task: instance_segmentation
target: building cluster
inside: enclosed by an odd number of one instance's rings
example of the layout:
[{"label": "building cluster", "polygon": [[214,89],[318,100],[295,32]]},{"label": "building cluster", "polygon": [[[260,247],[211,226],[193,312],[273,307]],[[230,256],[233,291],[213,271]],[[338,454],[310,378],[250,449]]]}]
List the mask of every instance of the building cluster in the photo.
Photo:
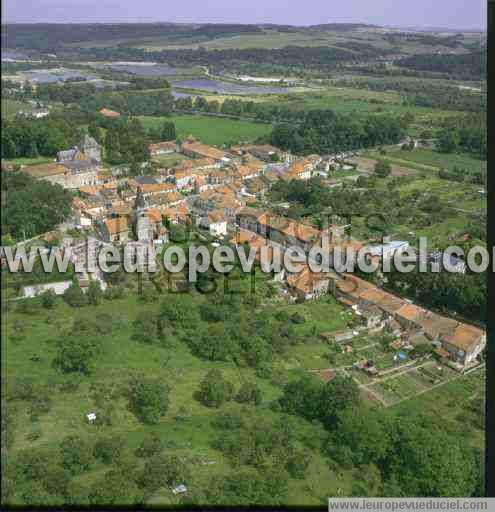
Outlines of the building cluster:
[{"label": "building cluster", "polygon": [[[281,179],[307,179],[321,172],[322,158],[315,155],[300,159],[271,145],[235,145],[227,151],[203,143],[191,136],[185,139],[180,145],[172,140],[149,145],[150,160],[155,160],[154,173],[132,177],[123,177],[117,172],[105,169],[102,163],[102,149],[92,137],[86,135],[77,146],[59,152],[54,163],[24,167],[23,171],[32,176],[79,192],[74,199],[75,224],[84,229],[95,229],[106,241],[123,242],[129,240],[131,225],[130,218],[133,204],[139,191],[145,199],[151,216],[168,218],[172,223],[185,223],[193,216],[198,226],[209,229],[213,236],[225,236],[235,225],[237,212],[262,198],[274,181]],[[160,155],[182,154],[184,158],[171,167],[160,166]],[[112,114],[103,109],[104,116]]]},{"label": "building cluster", "polygon": [[[235,233],[235,243],[257,249],[256,258],[260,260],[260,252],[297,246],[307,254],[313,246],[320,246],[324,235],[329,242],[329,264],[333,265],[333,249],[337,244],[344,250],[350,245],[357,254],[363,243],[345,237],[344,226],[335,224],[322,231],[314,226],[288,219],[254,207],[274,182],[281,180],[308,180],[316,176],[327,177],[331,169],[345,164],[355,154],[342,154],[323,157],[315,154],[300,159],[271,145],[238,145],[225,150],[204,144],[190,135],[181,143],[167,141],[153,144],[148,147],[151,160],[156,162],[152,173],[140,176],[124,177],[103,167],[101,146],[92,138],[86,135],[77,146],[58,153],[56,162],[23,168],[29,175],[79,191],[73,202],[76,225],[97,235],[102,243],[135,243],[137,248],[169,242],[165,219],[172,224],[186,224],[192,222],[218,239]],[[381,329],[386,326],[398,336],[424,338],[435,345],[438,354],[464,367],[475,360],[485,345],[486,337],[482,330],[418,307],[361,279],[334,271],[314,273],[306,262],[301,271],[293,273],[283,270],[275,276],[297,297],[308,300],[333,291],[338,300],[351,308],[362,317],[369,329]],[[393,242],[376,248],[373,258],[386,258],[403,246],[405,242]],[[181,153],[183,158],[171,166],[160,165],[161,156]]]},{"label": "building cluster", "polygon": [[353,275],[346,275],[335,282],[333,289],[338,301],[343,304],[352,308],[365,318],[371,328],[381,328],[388,326],[389,330],[405,343],[413,340],[413,344],[432,343],[435,347],[436,353],[442,358],[453,361],[463,368],[474,363],[486,345],[486,332],[480,328],[440,315],[383,290],[371,283]]},{"label": "building cluster", "polygon": [[[312,271],[307,263],[300,272],[290,273],[284,270],[277,277],[284,282],[295,295],[306,300],[320,296],[329,292],[333,293],[339,302],[348,307],[361,318],[367,330],[376,332],[386,328],[396,336],[396,348],[404,345],[433,344],[437,355],[454,363],[459,369],[463,369],[475,363],[478,357],[486,345],[486,333],[482,329],[438,314],[413,304],[409,301],[387,292],[373,284],[354,275],[334,271],[317,273]],[[311,226],[250,208],[245,208],[238,213],[237,222],[239,229],[235,243],[256,249],[256,258],[260,260],[260,248],[268,246],[268,257],[271,258],[271,251],[277,245],[283,248],[298,246],[307,254],[312,246],[319,244],[324,233],[329,239],[329,260],[331,265],[333,248],[337,244],[345,249],[350,244],[357,252],[362,246],[360,241],[345,239],[343,226],[331,226],[323,232]]]}]

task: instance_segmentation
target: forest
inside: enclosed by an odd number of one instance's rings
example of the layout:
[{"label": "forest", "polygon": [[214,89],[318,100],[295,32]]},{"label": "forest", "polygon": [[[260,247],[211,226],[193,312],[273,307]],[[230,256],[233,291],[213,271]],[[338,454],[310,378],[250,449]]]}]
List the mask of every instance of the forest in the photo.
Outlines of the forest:
[{"label": "forest", "polygon": [[397,65],[411,69],[423,71],[428,71],[447,74],[454,78],[469,80],[480,80],[486,78],[486,68],[487,60],[486,51],[481,50],[465,54],[435,54],[415,55],[399,60]]},{"label": "forest", "polygon": [[28,119],[22,118],[18,118],[11,120],[2,117],[1,126],[1,152],[2,158],[11,159],[19,157],[35,158],[39,156],[50,156],[54,157],[59,150],[71,147],[76,144],[80,132],[76,123],[59,116],[50,116],[50,117],[33,122]]},{"label": "forest", "polygon": [[40,24],[35,25],[29,24],[6,24],[2,30],[2,47],[32,49],[42,51],[59,51],[67,44],[83,42],[90,40],[97,42],[127,39],[132,41],[136,39],[156,37],[185,38],[194,38],[200,36],[220,37],[227,34],[250,33],[257,33],[262,30],[256,25],[222,24],[213,24],[196,26],[168,23],[154,23],[102,24]]}]

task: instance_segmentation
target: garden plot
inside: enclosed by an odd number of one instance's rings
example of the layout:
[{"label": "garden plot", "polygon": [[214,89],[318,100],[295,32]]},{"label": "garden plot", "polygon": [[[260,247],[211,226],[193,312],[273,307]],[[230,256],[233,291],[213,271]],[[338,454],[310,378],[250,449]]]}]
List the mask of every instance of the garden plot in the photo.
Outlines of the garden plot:
[{"label": "garden plot", "polygon": [[359,380],[363,386],[381,398],[383,403],[387,406],[394,405],[423,393],[427,392],[452,380],[461,376],[459,373],[434,361],[429,361],[419,366],[413,366],[409,369],[381,379],[376,379],[370,384],[366,384],[361,377]]}]

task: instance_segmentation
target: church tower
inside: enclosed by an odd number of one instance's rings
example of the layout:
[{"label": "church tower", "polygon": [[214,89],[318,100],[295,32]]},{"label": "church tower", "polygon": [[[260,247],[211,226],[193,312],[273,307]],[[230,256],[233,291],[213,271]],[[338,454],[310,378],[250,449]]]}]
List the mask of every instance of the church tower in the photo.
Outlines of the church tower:
[{"label": "church tower", "polygon": [[148,205],[140,187],[138,187],[136,199],[134,205],[133,222],[136,237],[139,242],[150,243],[153,241],[153,227],[151,224],[148,214]]},{"label": "church tower", "polygon": [[85,133],[82,140],[79,145],[80,150],[85,154],[88,158],[97,162],[101,162],[101,147],[94,138],[86,134]]}]

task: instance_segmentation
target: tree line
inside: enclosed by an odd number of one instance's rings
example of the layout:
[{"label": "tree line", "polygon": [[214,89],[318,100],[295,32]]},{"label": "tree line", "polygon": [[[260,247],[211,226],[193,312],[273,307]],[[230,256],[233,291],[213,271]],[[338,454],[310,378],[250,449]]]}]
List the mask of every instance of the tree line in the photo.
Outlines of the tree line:
[{"label": "tree line", "polygon": [[337,114],[330,110],[312,110],[303,115],[302,121],[299,125],[289,124],[278,124],[273,130],[270,137],[272,144],[283,149],[288,149],[297,154],[307,154],[316,153],[324,155],[331,154],[341,151],[398,143],[404,136],[406,127],[404,118],[400,118],[389,116],[370,116],[357,118]]},{"label": "tree line", "polygon": [[395,91],[401,94],[404,103],[417,106],[457,111],[482,112],[486,110],[486,93],[461,89],[457,86],[442,84],[437,80],[425,79],[421,80],[401,77],[382,77],[377,78],[373,77],[347,78],[338,79],[334,84],[338,86],[364,89],[382,92]]}]

